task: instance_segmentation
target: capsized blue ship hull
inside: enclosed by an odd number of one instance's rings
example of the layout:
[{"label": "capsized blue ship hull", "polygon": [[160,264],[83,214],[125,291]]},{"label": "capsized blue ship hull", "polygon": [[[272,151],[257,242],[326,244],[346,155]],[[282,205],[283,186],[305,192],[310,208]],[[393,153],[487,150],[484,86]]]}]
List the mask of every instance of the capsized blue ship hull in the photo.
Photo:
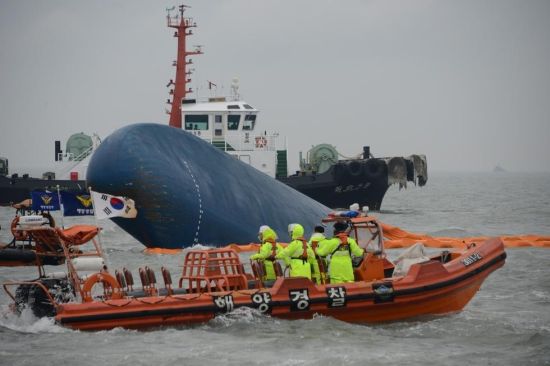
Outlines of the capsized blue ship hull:
[{"label": "capsized blue ship hull", "polygon": [[182,130],[159,124],[146,123],[131,125],[118,130],[106,138],[96,150],[88,166],[87,183],[94,191],[130,197],[135,201],[138,215],[135,219],[115,218],[114,222],[147,247],[182,248],[197,244],[223,246],[232,243],[244,244],[257,241],[258,226],[266,224],[275,229],[281,241],[288,241],[287,224],[297,222],[303,225],[309,233],[331,209],[321,204],[231,156],[208,143]]}]

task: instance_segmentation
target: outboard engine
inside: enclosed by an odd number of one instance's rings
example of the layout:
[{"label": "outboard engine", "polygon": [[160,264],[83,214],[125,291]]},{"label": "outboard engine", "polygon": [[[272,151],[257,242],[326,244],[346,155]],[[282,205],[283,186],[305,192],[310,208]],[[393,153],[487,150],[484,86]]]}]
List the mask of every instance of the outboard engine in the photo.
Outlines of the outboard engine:
[{"label": "outboard engine", "polygon": [[51,301],[49,296],[45,293],[44,289],[46,289],[53,300],[57,303],[66,303],[75,299],[75,295],[73,289],[65,274],[59,278],[51,277],[46,277],[33,281],[34,283],[22,284],[17,287],[15,293],[15,310],[20,314],[24,308],[30,308],[36,317],[52,317],[56,315],[55,306]]}]

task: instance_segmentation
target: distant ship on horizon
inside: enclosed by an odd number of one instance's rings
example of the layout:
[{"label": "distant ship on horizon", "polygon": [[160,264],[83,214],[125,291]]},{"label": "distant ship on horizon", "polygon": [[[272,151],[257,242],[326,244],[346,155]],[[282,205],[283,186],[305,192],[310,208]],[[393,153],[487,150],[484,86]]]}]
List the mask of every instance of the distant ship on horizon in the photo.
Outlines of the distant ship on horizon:
[{"label": "distant ship on horizon", "polygon": [[494,167],[493,172],[498,173],[509,172],[499,164],[498,164]]}]

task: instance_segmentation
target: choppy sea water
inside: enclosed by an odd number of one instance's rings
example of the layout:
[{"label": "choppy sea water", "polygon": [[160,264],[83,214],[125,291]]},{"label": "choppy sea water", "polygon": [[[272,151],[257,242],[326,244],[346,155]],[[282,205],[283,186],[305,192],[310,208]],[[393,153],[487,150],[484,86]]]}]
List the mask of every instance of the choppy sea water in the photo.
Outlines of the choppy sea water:
[{"label": "choppy sea water", "polygon": [[[68,330],[54,324],[51,319],[37,319],[25,311],[21,317],[7,313],[8,295],[0,293],[0,365],[92,365],[105,364],[130,365],[173,364],[198,365],[222,364],[237,365],[360,365],[416,364],[429,365],[550,365],[550,249],[532,248],[507,249],[508,256],[505,266],[490,276],[470,303],[460,313],[377,325],[350,324],[324,317],[308,320],[290,321],[271,318],[249,309],[242,309],[199,326],[138,331],[116,330],[90,333]],[[393,186],[386,196],[381,213],[376,214],[385,222],[408,230],[446,236],[538,234],[550,235],[550,174],[432,173],[426,187],[400,191]],[[159,274],[160,265],[168,267],[177,279],[183,256],[149,255],[142,253],[143,247],[110,221],[100,221],[105,229],[101,239],[108,254],[111,268],[126,266],[135,272],[139,266],[148,265]],[[37,273],[30,268],[0,268],[0,282],[13,279],[33,279]],[[0,208],[0,242],[10,241],[9,224],[13,215],[13,209]],[[78,220],[65,218],[65,226],[79,222],[94,223],[93,219]],[[388,256],[395,258],[400,251],[390,250]]]}]

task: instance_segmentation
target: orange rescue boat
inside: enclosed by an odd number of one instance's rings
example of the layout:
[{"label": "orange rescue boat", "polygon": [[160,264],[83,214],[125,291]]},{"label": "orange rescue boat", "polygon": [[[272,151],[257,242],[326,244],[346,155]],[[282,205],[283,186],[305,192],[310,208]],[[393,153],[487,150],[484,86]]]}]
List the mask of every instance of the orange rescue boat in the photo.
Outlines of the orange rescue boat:
[{"label": "orange rescue boat", "polygon": [[[13,238],[9,244],[0,244],[0,266],[4,267],[35,266],[37,263],[45,265],[58,265],[64,263],[64,257],[60,254],[62,250],[58,242],[46,240],[42,242],[40,237],[35,238],[32,234],[31,229],[42,226],[48,226],[55,228],[55,221],[48,211],[34,211],[30,208],[31,204],[31,200],[29,199],[11,206],[16,209],[16,213],[11,223],[11,231]],[[62,230],[60,227],[55,230]]]},{"label": "orange rescue boat", "polygon": [[133,329],[201,323],[240,307],[250,307],[272,316],[287,319],[308,319],[318,314],[356,323],[370,323],[399,320],[424,315],[436,315],[460,311],[473,297],[489,274],[504,265],[506,255],[501,239],[493,238],[460,252],[444,251],[419,263],[412,264],[403,275],[393,276],[395,266],[387,259],[384,250],[382,228],[375,218],[367,216],[354,218],[328,217],[324,222],[347,221],[350,226],[350,235],[366,250],[366,254],[354,269],[355,282],[342,284],[317,284],[306,278],[289,278],[277,267],[278,278],[272,283],[262,280],[262,267],[252,262],[252,273],[247,272],[237,253],[233,249],[192,250],[186,253],[182,274],[176,286],[173,286],[170,271],[161,267],[164,286],[158,285],[154,272],[149,267],[139,270],[142,288],[135,288],[131,272],[126,269],[110,274],[104,265],[99,271],[83,276],[78,271],[80,253],[89,256],[88,265],[95,262],[89,259],[102,256],[98,247],[96,253],[71,250],[60,237],[67,256],[68,274],[62,281],[69,283],[70,296],[61,296],[45,283],[46,275],[35,281],[5,283],[4,288],[20,308],[21,298],[11,292],[9,287],[18,286],[16,292],[23,293],[25,288],[31,287],[44,294],[41,298],[47,305],[41,315],[54,316],[57,323],[70,328],[84,330],[102,330],[120,327]]}]

